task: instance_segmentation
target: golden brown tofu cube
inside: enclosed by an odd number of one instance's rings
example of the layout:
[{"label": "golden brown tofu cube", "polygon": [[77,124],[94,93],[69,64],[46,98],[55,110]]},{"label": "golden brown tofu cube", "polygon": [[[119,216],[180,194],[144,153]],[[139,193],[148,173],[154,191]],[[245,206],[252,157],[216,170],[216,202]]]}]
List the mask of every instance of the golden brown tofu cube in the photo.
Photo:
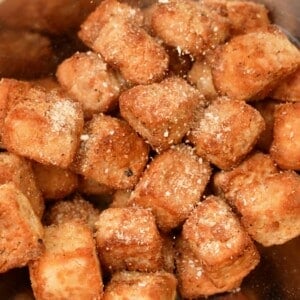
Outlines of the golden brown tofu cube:
[{"label": "golden brown tofu cube", "polygon": [[226,203],[221,198],[213,196],[209,196],[195,208],[183,226],[182,235],[183,240],[187,242],[194,256],[203,263],[203,267],[207,275],[216,287],[222,288],[240,281],[259,263],[259,255],[252,241],[237,218]]},{"label": "golden brown tofu cube", "polygon": [[188,84],[185,80],[177,77],[171,77],[159,83],[155,83],[151,85],[142,85],[134,87],[122,93],[120,97],[120,108],[121,114],[136,131],[147,140],[154,149],[161,150],[169,148],[172,144],[176,144],[180,143],[183,137],[190,128],[194,112],[199,105],[201,105],[201,100],[199,92]]},{"label": "golden brown tofu cube", "polygon": [[282,169],[289,169],[300,170],[300,103],[285,103],[277,106],[275,110],[274,117],[273,140],[270,151],[272,157],[276,162]]},{"label": "golden brown tofu cube", "polygon": [[56,74],[59,82],[69,93],[73,97],[81,103],[84,111],[85,117],[91,117],[94,113],[105,112],[114,108],[117,104],[117,99],[120,92],[120,84],[114,71],[110,68],[107,65],[103,60],[100,55],[89,51],[85,53],[76,53],[71,57],[62,62],[58,67]]},{"label": "golden brown tofu cube", "polygon": [[33,166],[33,170],[37,184],[40,189],[42,193],[44,198],[49,199],[58,199],[63,198],[74,192],[78,185],[78,176],[71,171],[67,169],[63,169],[57,166],[45,165],[35,162],[31,165]]},{"label": "golden brown tofu cube", "polygon": [[83,124],[83,114],[80,105],[58,91],[54,90],[50,92],[37,88],[32,88],[24,96],[26,100],[14,105],[8,112],[4,122],[3,139],[4,146],[10,151],[37,161],[41,163],[55,165],[64,168],[68,167],[72,161],[79,144],[79,138],[82,132]]},{"label": "golden brown tofu cube", "polygon": [[112,201],[110,205],[111,208],[119,208],[126,207],[130,206],[130,195],[131,197],[132,190],[116,190],[113,195],[112,197]]},{"label": "golden brown tofu cube", "polygon": [[244,102],[220,98],[216,100],[209,106],[205,109],[203,117],[195,124],[190,133],[189,138],[196,148],[196,153],[200,156],[206,159],[221,169],[229,169],[237,164],[252,150],[265,126],[263,119],[259,112]]},{"label": "golden brown tofu cube", "polygon": [[101,54],[106,62],[120,69],[123,76],[127,81],[137,84],[145,84],[157,81],[163,78],[168,66],[168,57],[163,47],[142,28],[143,17],[139,9],[131,7],[124,3],[120,3],[115,0],[104,0],[97,8],[87,19],[81,26],[81,30],[79,36],[87,46],[91,48],[96,52]]},{"label": "golden brown tofu cube", "polygon": [[171,46],[175,47],[184,53],[189,53],[194,56],[198,56],[202,54],[210,47],[212,48],[221,43],[226,39],[229,33],[229,24],[226,18],[225,18],[204,6],[201,2],[197,2],[189,0],[179,0],[175,1],[170,1],[163,3],[157,3],[151,8],[150,15],[150,22],[153,32],[167,44]]},{"label": "golden brown tofu cube", "polygon": [[23,193],[12,183],[9,183],[0,185],[0,229],[1,233],[0,244],[0,273],[6,272],[8,270],[13,268],[25,266],[30,260],[37,259],[42,252],[43,248],[42,240],[43,236],[43,228],[38,218],[34,212],[29,201]]},{"label": "golden brown tofu cube", "polygon": [[95,236],[101,262],[108,270],[113,271],[118,270],[143,271],[147,272],[160,270],[162,266],[162,241],[155,223],[155,219],[150,210],[139,208],[108,208],[101,213],[98,220],[95,225],[97,230]]},{"label": "golden brown tofu cube", "polygon": [[131,196],[131,205],[136,205],[141,207],[150,208],[155,216],[159,228],[164,231],[169,231],[177,227],[182,224],[196,205],[202,195],[210,177],[211,169],[208,163],[204,161],[196,155],[191,147],[184,145],[180,145],[162,153],[154,158],[142,176]]},{"label": "golden brown tofu cube", "polygon": [[263,99],[281,81],[286,77],[296,71],[300,63],[300,53],[296,46],[293,45],[284,34],[274,27],[270,27],[268,30],[260,31],[237,36],[233,38],[226,44],[218,48],[215,54],[215,62],[212,66],[212,72],[215,87],[220,94],[235,99],[252,101],[251,100]]},{"label": "golden brown tofu cube", "polygon": [[69,200],[62,200],[54,202],[48,209],[44,217],[44,222],[48,225],[56,224],[57,225],[65,223],[73,220],[87,224],[91,229],[94,229],[95,222],[97,221],[100,213],[100,211],[96,208],[89,202],[83,198],[79,195],[76,195],[73,199]]},{"label": "golden brown tofu cube", "polygon": [[81,193],[87,195],[110,195],[114,193],[114,190],[110,187],[104,184],[99,183],[96,181],[92,179],[86,178],[82,176],[80,176],[78,190]]},{"label": "golden brown tofu cube", "polygon": [[104,184],[112,188],[121,189],[129,189],[134,187],[143,171],[148,159],[148,147],[146,144],[125,121],[112,117],[99,114],[94,117],[87,125],[82,136],[81,134],[81,145],[74,163],[74,169],[79,173],[87,178],[95,180],[99,183]]},{"label": "golden brown tofu cube", "polygon": [[76,299],[80,300],[85,299],[90,300],[97,299],[101,300],[103,293],[103,286],[100,267],[97,255],[92,233],[89,227],[85,224],[73,222],[69,222],[58,225],[53,225],[45,228],[45,235],[44,239],[45,245],[45,251],[37,260],[30,262],[29,267],[31,284],[36,299],[50,300],[51,299]]},{"label": "golden brown tofu cube", "polygon": [[41,193],[36,183],[34,174],[32,168],[31,163],[25,159],[11,153],[6,152],[2,152],[0,155],[0,184],[3,184],[11,182],[26,196],[30,203],[35,214],[40,218],[42,217],[44,210],[44,201]]},{"label": "golden brown tofu cube", "polygon": [[177,281],[174,275],[166,272],[146,273],[132,272],[124,271],[113,274],[112,278],[106,287],[103,299],[106,300],[126,299],[155,300],[175,300],[176,296],[176,291]]}]

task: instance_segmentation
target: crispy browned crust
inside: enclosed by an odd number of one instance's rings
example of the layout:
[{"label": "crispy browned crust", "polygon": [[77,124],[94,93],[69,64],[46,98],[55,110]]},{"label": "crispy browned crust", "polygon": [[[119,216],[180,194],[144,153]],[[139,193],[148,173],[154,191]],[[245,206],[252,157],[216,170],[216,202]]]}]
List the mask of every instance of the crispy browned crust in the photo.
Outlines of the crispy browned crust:
[{"label": "crispy browned crust", "polygon": [[92,120],[86,124],[85,130],[81,138],[81,146],[78,152],[75,160],[73,166],[76,171],[87,178],[95,180],[99,183],[104,184],[112,188],[121,189],[129,189],[134,187],[142,173],[147,162],[149,148],[146,144],[125,121],[112,117],[100,114],[95,116]]},{"label": "crispy browned crust", "polygon": [[82,176],[79,177],[79,182],[78,191],[83,194],[88,195],[110,195],[114,193],[114,189],[104,184],[99,183],[96,181],[92,179],[86,178]]},{"label": "crispy browned crust", "polygon": [[173,144],[177,144],[181,142],[182,138],[190,128],[196,108],[201,105],[201,96],[199,92],[191,86],[184,80],[178,77],[170,77],[159,83],[155,83],[151,85],[140,85],[132,88],[122,93],[120,97],[120,108],[121,114],[137,132],[147,140],[154,149],[161,150],[167,149]]},{"label": "crispy browned crust", "polygon": [[263,119],[259,112],[247,104],[241,101],[220,98],[216,100],[204,110],[204,115],[193,127],[189,136],[190,141],[195,145],[197,154],[211,162],[222,169],[229,169],[236,165],[252,150],[265,126]]},{"label": "crispy browned crust", "polygon": [[113,274],[111,281],[107,285],[104,295],[104,300],[125,299],[133,299],[156,300],[175,300],[176,296],[176,291],[177,281],[174,275],[166,272],[144,273],[123,271]]},{"label": "crispy browned crust", "polygon": [[0,185],[0,229],[1,233],[0,244],[0,274],[10,269],[24,266],[31,260],[37,259],[41,255],[43,248],[42,240],[43,236],[43,229],[39,219],[34,212],[29,201],[13,183],[9,183]]},{"label": "crispy browned crust", "polygon": [[108,208],[101,213],[99,218],[95,225],[97,230],[95,236],[101,262],[109,271],[122,270],[126,269],[132,271],[142,271],[146,272],[159,270],[163,268],[162,251],[162,240],[156,226],[154,217],[149,210],[140,208]]},{"label": "crispy browned crust", "polygon": [[272,157],[281,168],[286,169],[300,170],[300,103],[287,103],[276,106],[274,115],[274,119],[273,140],[270,151]]},{"label": "crispy browned crust", "polygon": [[215,87],[220,94],[234,99],[247,100],[255,100],[264,98],[278,83],[297,69],[300,63],[300,52],[288,39],[288,38],[275,27],[269,27],[268,29],[237,36],[224,45],[219,47],[215,53],[215,62],[212,66],[212,72]]},{"label": "crispy browned crust", "polygon": [[135,205],[151,209],[156,218],[156,221],[160,229],[167,232],[177,227],[183,223],[198,202],[210,178],[211,169],[208,163],[204,161],[196,155],[191,147],[184,145],[180,145],[170,149],[155,157],[144,173],[131,196],[131,205]]}]

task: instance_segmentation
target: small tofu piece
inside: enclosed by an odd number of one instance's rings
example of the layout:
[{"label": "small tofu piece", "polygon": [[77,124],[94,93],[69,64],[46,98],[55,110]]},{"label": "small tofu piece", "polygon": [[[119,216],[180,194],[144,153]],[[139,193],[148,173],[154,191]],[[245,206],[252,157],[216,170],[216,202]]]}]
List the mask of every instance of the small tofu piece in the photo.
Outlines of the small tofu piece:
[{"label": "small tofu piece", "polygon": [[221,169],[229,169],[240,163],[243,158],[252,150],[258,139],[265,127],[264,120],[258,111],[242,101],[220,98],[209,105],[204,111],[204,115],[193,127],[189,136],[190,141],[195,145],[197,154],[206,159]]},{"label": "small tofu piece", "polygon": [[274,117],[273,140],[271,147],[270,152],[272,157],[279,166],[283,169],[287,169],[300,170],[300,103],[287,103],[276,106]]},{"label": "small tofu piece", "polygon": [[111,208],[116,208],[129,207],[130,205],[130,198],[132,191],[133,190],[116,190],[113,195],[112,197],[112,201],[110,205]]},{"label": "small tofu piece", "polygon": [[230,291],[240,286],[241,281],[232,282],[228,282],[228,284],[222,288],[216,287],[207,275],[200,260],[196,258],[189,247],[187,242],[182,239],[177,239],[175,248],[176,254],[176,276],[178,280],[178,287],[180,295],[185,299],[191,299],[210,296],[218,293],[222,293],[226,291]]},{"label": "small tofu piece", "polygon": [[219,94],[235,99],[251,101],[261,99],[268,95],[284,78],[296,71],[300,63],[300,53],[296,46],[293,45],[284,34],[274,27],[270,27],[264,31],[252,32],[234,37],[227,43],[219,47],[215,53],[215,62],[212,66],[212,71],[214,84]]},{"label": "small tofu piece", "polygon": [[64,168],[68,167],[74,158],[79,142],[79,138],[82,132],[83,126],[83,113],[80,105],[69,98],[65,95],[56,90],[49,92],[36,87],[29,90],[24,96],[25,100],[13,106],[8,112],[4,122],[3,137],[4,146],[10,151],[17,154],[34,160],[47,165],[55,165]]},{"label": "small tofu piece", "polygon": [[181,52],[190,54],[194,56],[199,56],[205,52],[208,48],[213,48],[217,45],[224,42],[229,34],[229,24],[227,19],[206,7],[201,2],[197,2],[190,0],[177,0],[163,3],[155,3],[149,12],[150,16],[150,24],[154,34],[161,38],[165,43],[171,46],[176,47],[181,50]]},{"label": "small tofu piece", "polygon": [[155,83],[151,85],[140,85],[132,88],[122,93],[119,100],[121,115],[140,135],[146,139],[153,148],[159,151],[169,148],[172,144],[176,144],[180,143],[183,137],[190,128],[191,123],[193,119],[194,112],[201,104],[201,97],[200,93],[186,82],[185,80],[177,77],[171,77],[159,83]]},{"label": "small tofu piece", "polygon": [[271,93],[271,97],[274,99],[285,101],[299,102],[300,100],[300,67],[296,72],[286,78],[283,82],[279,83],[275,90]]},{"label": "small tofu piece", "polygon": [[44,201],[41,192],[37,186],[31,163],[26,159],[8,152],[0,152],[0,184],[13,183],[18,190],[20,190],[29,201],[31,205],[33,210],[39,219],[41,219],[45,208]]},{"label": "small tofu piece", "polygon": [[183,240],[187,242],[194,256],[203,263],[203,267],[207,275],[216,287],[221,288],[231,284],[235,285],[236,283],[241,281],[259,262],[259,255],[252,241],[229,206],[221,198],[214,196],[209,196],[195,208],[183,226],[182,235]]},{"label": "small tofu piece", "polygon": [[45,247],[45,251],[40,257],[29,264],[30,279],[35,298],[38,299],[74,299],[78,300],[85,299],[89,300],[98,299],[102,299],[103,291],[103,285],[100,267],[93,238],[92,232],[87,225],[75,221],[71,222],[62,223],[62,224],[45,227],[45,235],[44,239]]},{"label": "small tofu piece", "polygon": [[115,0],[104,0],[97,8],[86,20],[81,26],[79,36],[84,43],[96,52],[101,54],[106,62],[119,69],[126,80],[134,84],[148,84],[162,79],[168,67],[168,55],[162,46],[142,28],[143,18],[141,11],[137,8],[131,7],[125,3],[120,3]]},{"label": "small tofu piece", "polygon": [[131,205],[135,205],[146,208],[150,208],[155,216],[158,227],[163,231],[167,232],[181,225],[186,219],[196,205],[202,195],[211,175],[211,169],[208,163],[204,161],[196,155],[191,147],[185,145],[181,145],[168,150],[155,157],[148,167],[145,171],[135,188],[131,196]]},{"label": "small tofu piece", "polygon": [[101,262],[106,269],[110,271],[123,270],[149,272],[154,272],[159,270],[163,267],[162,250],[162,241],[155,223],[155,219],[150,210],[139,208],[108,208],[101,213],[98,220],[95,224],[96,228],[96,232],[95,237]]},{"label": "small tofu piece", "polygon": [[114,190],[106,185],[104,184],[99,183],[96,181],[92,179],[86,178],[82,176],[80,176],[78,190],[81,193],[87,195],[110,195],[114,193]]},{"label": "small tofu piece", "polygon": [[107,65],[103,60],[100,55],[90,51],[85,53],[80,53],[78,52],[69,58],[63,61],[58,67],[56,75],[60,83],[74,99],[78,100],[82,105],[85,117],[90,118],[94,113],[105,112],[114,108],[118,103],[117,99],[121,88],[117,77],[114,71],[110,68]]},{"label": "small tofu piece", "polygon": [[0,242],[0,273],[3,273],[10,269],[27,265],[30,260],[37,259],[42,252],[43,248],[42,240],[43,236],[43,228],[40,221],[34,212],[28,199],[13,183],[8,183],[0,185],[0,229],[1,233]]},{"label": "small tofu piece", "polygon": [[70,221],[76,221],[81,222],[87,225],[92,229],[94,229],[94,225],[98,218],[100,213],[100,211],[96,208],[88,201],[83,198],[79,195],[77,195],[70,200],[62,200],[54,202],[48,209],[45,215],[44,220],[47,225],[51,225],[53,224],[57,225],[69,222]]},{"label": "small tofu piece", "polygon": [[117,189],[129,189],[134,187],[145,167],[148,159],[148,146],[134,131],[125,121],[112,117],[100,114],[95,116],[92,120],[86,124],[83,135],[81,137],[81,145],[73,165],[74,169],[80,174],[99,183],[107,185],[109,187]]},{"label": "small tofu piece", "polygon": [[35,162],[33,162],[33,170],[37,184],[41,191],[43,195],[43,197],[49,200],[52,199],[58,199],[63,198],[74,192],[78,185],[78,176],[73,172],[67,169],[63,169],[57,166],[45,165]]}]

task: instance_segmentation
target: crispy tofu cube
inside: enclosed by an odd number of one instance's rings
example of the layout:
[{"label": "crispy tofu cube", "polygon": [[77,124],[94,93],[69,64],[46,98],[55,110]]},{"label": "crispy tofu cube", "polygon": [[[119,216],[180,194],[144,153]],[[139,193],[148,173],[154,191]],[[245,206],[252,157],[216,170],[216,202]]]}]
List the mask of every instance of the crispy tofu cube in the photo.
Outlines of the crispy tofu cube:
[{"label": "crispy tofu cube", "polygon": [[157,300],[176,300],[176,291],[177,281],[174,275],[166,272],[147,273],[133,272],[124,271],[113,274],[113,275],[105,290],[103,300],[130,299]]},{"label": "crispy tofu cube", "polygon": [[81,193],[87,195],[110,195],[114,193],[114,190],[110,187],[104,184],[99,183],[96,181],[92,179],[86,178],[82,176],[80,176],[78,190]]},{"label": "crispy tofu cube", "polygon": [[108,67],[99,54],[90,51],[85,53],[76,53],[72,56],[61,63],[58,67],[56,74],[59,82],[69,93],[71,95],[82,104],[85,117],[91,117],[94,113],[105,112],[114,108],[117,104],[117,99],[121,89],[119,81],[114,71]]},{"label": "crispy tofu cube", "polygon": [[108,208],[101,213],[98,220],[95,225],[97,230],[95,235],[100,259],[103,264],[108,270],[113,271],[119,270],[142,271],[148,272],[151,271],[156,271],[162,268],[162,241],[155,223],[155,219],[150,210],[139,208]]},{"label": "crispy tofu cube", "polygon": [[45,251],[37,260],[30,262],[29,267],[31,284],[36,299],[76,299],[80,300],[85,299],[102,299],[103,291],[103,286],[100,267],[97,255],[92,233],[88,226],[81,223],[72,222],[68,222],[58,225],[49,226],[45,228]]},{"label": "crispy tofu cube", "polygon": [[63,169],[57,166],[45,165],[35,162],[33,162],[33,170],[37,184],[43,194],[44,198],[49,199],[58,199],[63,198],[74,192],[78,185],[78,176],[73,172],[67,169]]},{"label": "crispy tofu cube", "polygon": [[159,151],[169,148],[172,144],[176,144],[180,143],[183,137],[190,128],[194,112],[201,104],[200,93],[192,87],[183,79],[175,77],[171,77],[159,83],[149,85],[142,85],[134,87],[122,93],[120,97],[120,110],[121,114],[136,131],[149,142],[151,146]]},{"label": "crispy tofu cube", "polygon": [[236,165],[252,150],[265,126],[263,119],[259,112],[246,103],[236,100],[232,100],[220,98],[207,107],[204,112],[204,116],[193,126],[189,138],[196,148],[196,153],[200,156],[206,159],[221,169],[229,169]]},{"label": "crispy tofu cube", "polygon": [[300,170],[300,103],[286,103],[277,106],[275,110],[274,117],[273,140],[270,151],[272,157],[276,162],[282,169],[289,169]]},{"label": "crispy tofu cube", "polygon": [[3,142],[6,148],[10,151],[37,161],[41,163],[55,165],[64,168],[68,167],[73,159],[79,143],[79,139],[83,126],[83,114],[80,105],[58,91],[54,90],[50,92],[37,88],[32,88],[24,96],[25,100],[13,106],[9,111],[5,119],[3,133]]},{"label": "crispy tofu cube", "polygon": [[100,114],[95,116],[85,127],[84,133],[81,137],[81,145],[73,165],[74,169],[79,173],[87,178],[94,180],[109,187],[117,189],[129,189],[134,187],[145,167],[148,159],[148,147],[146,144],[125,121],[112,117]]},{"label": "crispy tofu cube", "polygon": [[215,62],[212,66],[212,71],[214,84],[218,92],[222,95],[235,99],[251,101],[252,100],[262,99],[270,93],[279,82],[289,75],[296,71],[300,63],[300,53],[296,46],[293,45],[284,34],[274,27],[270,27],[267,31],[252,32],[234,37],[226,44],[218,48],[215,54]]},{"label": "crispy tofu cube", "polygon": [[207,275],[216,287],[221,288],[240,281],[259,263],[259,255],[252,241],[237,218],[226,203],[221,198],[213,196],[209,196],[195,208],[183,226],[182,237],[187,243],[195,257],[203,263],[203,267]]},{"label": "crispy tofu cube", "polygon": [[104,0],[97,8],[86,20],[81,26],[79,36],[85,44],[91,48],[96,52],[101,54],[106,62],[120,69],[123,76],[127,81],[137,84],[146,84],[157,81],[163,78],[168,66],[168,56],[162,46],[142,28],[143,18],[141,11],[137,8],[133,8],[125,3],[120,3],[115,0]]},{"label": "crispy tofu cube", "polygon": [[0,152],[0,184],[3,184],[11,182],[24,194],[29,201],[35,214],[40,218],[42,217],[44,210],[44,201],[41,193],[36,183],[35,178],[32,167],[30,162],[24,158],[18,156],[11,153],[5,152]]},{"label": "crispy tofu cube", "polygon": [[208,163],[204,161],[196,155],[191,147],[185,145],[181,145],[168,150],[155,157],[142,176],[131,196],[131,205],[134,205],[151,209],[156,218],[157,225],[163,231],[167,232],[181,225],[187,218],[190,213],[196,205],[202,195],[210,177],[211,169]]},{"label": "crispy tofu cube", "polygon": [[13,183],[9,183],[0,185],[0,229],[1,233],[0,244],[0,273],[6,272],[8,270],[13,268],[25,266],[30,260],[37,259],[42,252],[43,248],[42,240],[43,236],[43,228],[40,221],[34,212],[28,199]]}]

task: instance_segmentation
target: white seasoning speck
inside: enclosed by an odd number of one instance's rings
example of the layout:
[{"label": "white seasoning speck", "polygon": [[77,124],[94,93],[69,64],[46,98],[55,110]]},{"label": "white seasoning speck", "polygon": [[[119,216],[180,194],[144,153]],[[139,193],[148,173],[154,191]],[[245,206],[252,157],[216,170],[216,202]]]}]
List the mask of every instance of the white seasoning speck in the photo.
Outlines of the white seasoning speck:
[{"label": "white seasoning speck", "polygon": [[89,135],[85,134],[83,134],[80,136],[80,140],[83,141],[87,141],[89,139]]},{"label": "white seasoning speck", "polygon": [[166,139],[169,135],[169,131],[167,130],[166,129],[163,135]]}]

